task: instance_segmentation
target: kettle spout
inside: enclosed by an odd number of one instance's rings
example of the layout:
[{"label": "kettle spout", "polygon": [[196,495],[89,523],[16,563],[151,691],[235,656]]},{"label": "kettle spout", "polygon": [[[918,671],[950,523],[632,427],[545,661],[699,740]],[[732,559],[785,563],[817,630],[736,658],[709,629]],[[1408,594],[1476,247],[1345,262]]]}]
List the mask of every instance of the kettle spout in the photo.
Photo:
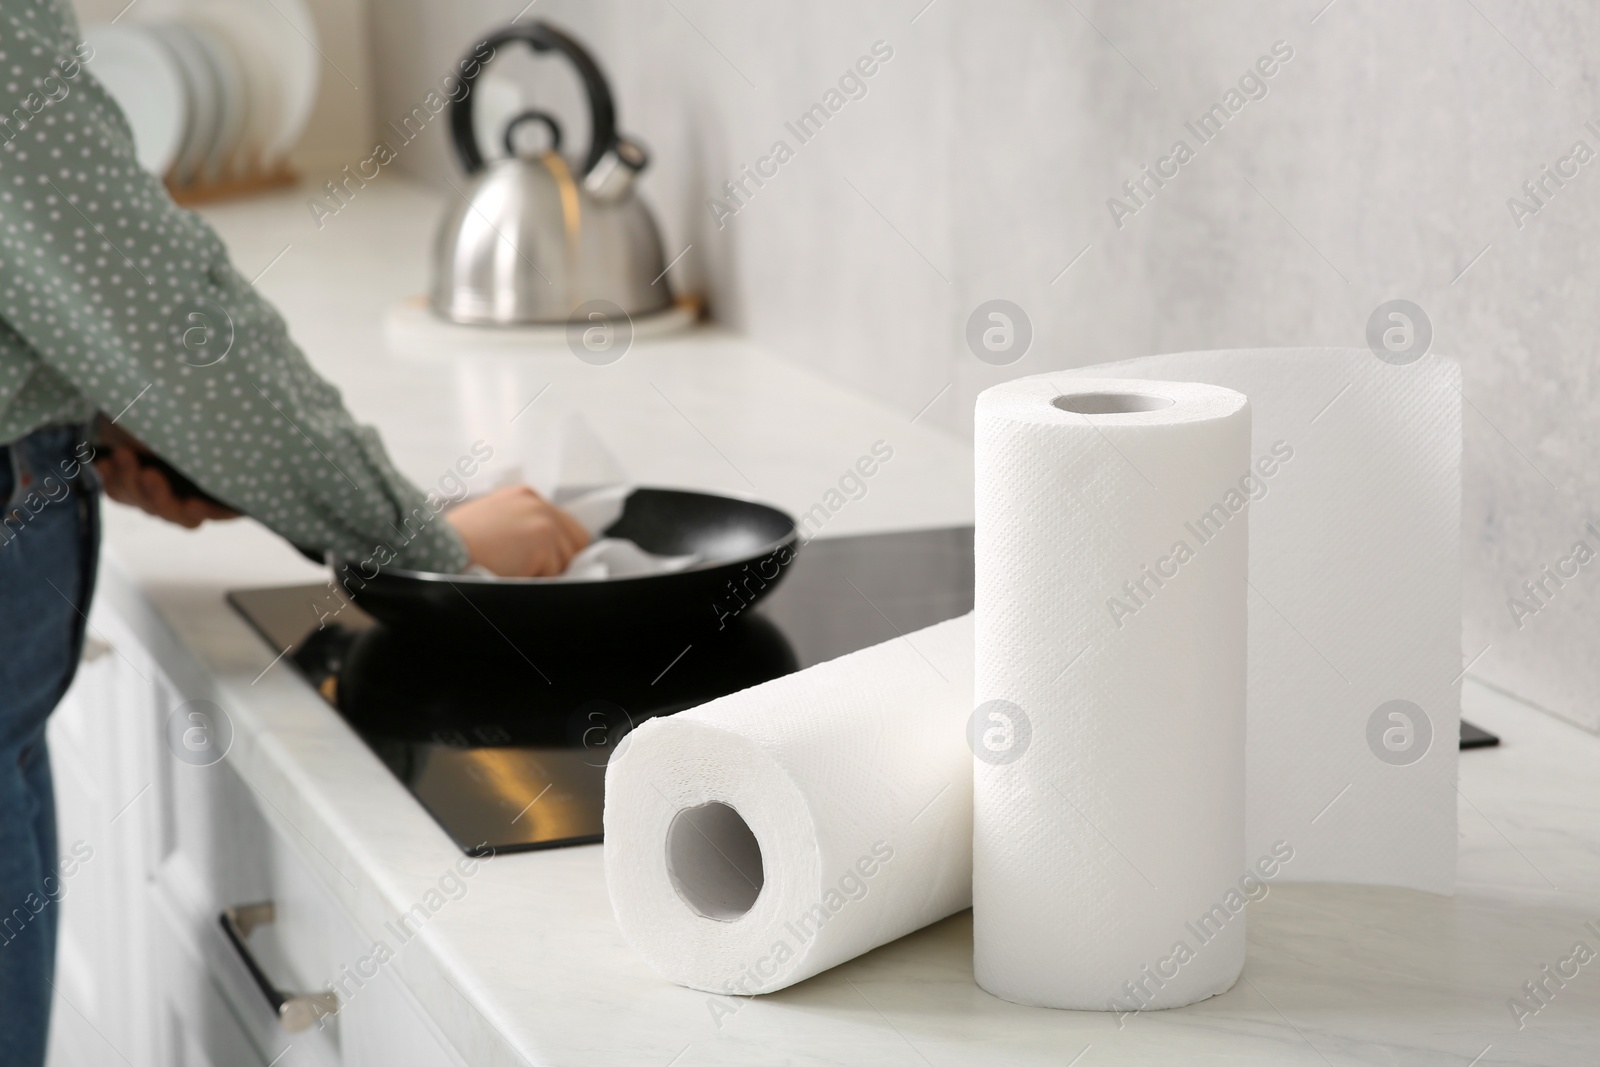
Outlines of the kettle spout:
[{"label": "kettle spout", "polygon": [[629,192],[635,176],[649,164],[649,153],[636,142],[623,137],[619,137],[584,176],[583,187],[596,200],[603,203],[619,201]]}]

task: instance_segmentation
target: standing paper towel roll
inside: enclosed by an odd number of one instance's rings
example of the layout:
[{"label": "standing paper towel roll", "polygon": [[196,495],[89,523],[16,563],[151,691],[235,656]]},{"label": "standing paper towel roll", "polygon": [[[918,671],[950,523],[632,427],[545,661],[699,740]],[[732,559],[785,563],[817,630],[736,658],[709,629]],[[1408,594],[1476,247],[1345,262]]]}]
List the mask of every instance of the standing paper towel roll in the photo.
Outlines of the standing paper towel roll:
[{"label": "standing paper towel roll", "polygon": [[606,880],[615,913],[627,941],[662,975],[681,985],[720,993],[753,994],[781,989],[968,906],[971,898],[971,759],[964,737],[972,690],[972,619],[969,614],[636,728],[607,769],[604,814]]},{"label": "standing paper towel roll", "polygon": [[1247,518],[1237,479],[1249,470],[1250,410],[1244,395],[1212,385],[1042,376],[1006,382],[979,395],[976,413],[976,700],[984,744],[974,745],[974,968],[979,985],[1000,997],[1025,1004],[1099,1011],[1181,1006],[1227,990],[1241,973],[1245,954],[1244,916],[1227,903],[1243,871]]}]

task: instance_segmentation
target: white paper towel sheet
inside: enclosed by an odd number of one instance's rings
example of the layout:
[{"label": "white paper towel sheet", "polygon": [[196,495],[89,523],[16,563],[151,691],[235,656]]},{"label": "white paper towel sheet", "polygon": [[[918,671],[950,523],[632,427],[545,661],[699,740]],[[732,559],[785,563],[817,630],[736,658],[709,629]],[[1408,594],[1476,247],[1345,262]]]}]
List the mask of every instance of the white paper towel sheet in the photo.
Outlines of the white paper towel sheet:
[{"label": "white paper towel sheet", "polygon": [[752,994],[781,989],[968,906],[971,892],[971,756],[963,735],[971,711],[973,619],[964,616],[637,727],[608,766],[604,817],[606,881],[615,913],[626,939],[660,974],[681,985],[719,993]]},{"label": "white paper towel sheet", "polygon": [[1246,349],[1161,355],[1051,374],[1063,387],[1079,376],[1198,381],[1224,386],[1249,396],[1253,415],[1252,459],[1271,462],[1271,475],[1258,472],[1251,492],[1246,852],[1253,863],[1281,842],[1294,853],[1274,877],[1280,880],[1386,884],[1448,894],[1455,885],[1459,694],[1462,675],[1460,553],[1461,402],[1459,366],[1435,355],[1405,367],[1386,364],[1364,349]]},{"label": "white paper towel sheet", "polygon": [[1022,378],[984,391],[976,410],[976,708],[992,734],[974,748],[974,932],[976,981],[1007,1000],[1048,1007],[1104,1010],[1118,999],[1131,1007],[1175,1007],[1226,991],[1245,962],[1245,919],[1223,905],[1243,869],[1248,506],[1236,483],[1251,470],[1250,406],[1243,394],[1208,384],[1049,377]]}]

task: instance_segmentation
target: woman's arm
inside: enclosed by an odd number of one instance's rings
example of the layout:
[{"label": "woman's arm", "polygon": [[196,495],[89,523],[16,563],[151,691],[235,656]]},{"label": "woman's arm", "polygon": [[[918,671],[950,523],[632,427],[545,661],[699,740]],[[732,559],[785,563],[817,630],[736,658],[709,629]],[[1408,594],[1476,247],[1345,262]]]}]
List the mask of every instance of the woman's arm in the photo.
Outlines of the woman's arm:
[{"label": "woman's arm", "polygon": [[13,405],[55,401],[72,394],[109,415],[214,498],[258,520],[295,544],[361,558],[390,555],[401,566],[452,573],[469,562],[463,540],[441,514],[445,499],[423,493],[396,472],[373,429],[356,424],[335,389],[315,372],[288,336],[282,317],[233,269],[221,240],[198,216],[173,204],[159,180],[136,165],[130,131],[118,107],[85,68],[74,48],[70,19],[49,3],[5,0],[0,15],[0,90],[16,97],[24,110],[0,109],[0,329],[38,356],[24,383],[5,390]]}]

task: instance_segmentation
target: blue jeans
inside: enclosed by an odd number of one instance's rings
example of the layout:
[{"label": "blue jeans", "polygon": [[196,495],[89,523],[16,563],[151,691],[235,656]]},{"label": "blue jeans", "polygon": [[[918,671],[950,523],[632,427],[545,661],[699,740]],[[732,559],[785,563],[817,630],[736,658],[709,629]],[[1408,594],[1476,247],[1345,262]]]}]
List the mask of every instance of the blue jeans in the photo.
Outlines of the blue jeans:
[{"label": "blue jeans", "polygon": [[46,428],[0,449],[0,1041],[7,1064],[34,1067],[44,1062],[50,1012],[57,927],[64,887],[60,882],[52,781],[45,735],[46,720],[70,684],[80,656],[98,554],[98,489],[79,428]]}]

